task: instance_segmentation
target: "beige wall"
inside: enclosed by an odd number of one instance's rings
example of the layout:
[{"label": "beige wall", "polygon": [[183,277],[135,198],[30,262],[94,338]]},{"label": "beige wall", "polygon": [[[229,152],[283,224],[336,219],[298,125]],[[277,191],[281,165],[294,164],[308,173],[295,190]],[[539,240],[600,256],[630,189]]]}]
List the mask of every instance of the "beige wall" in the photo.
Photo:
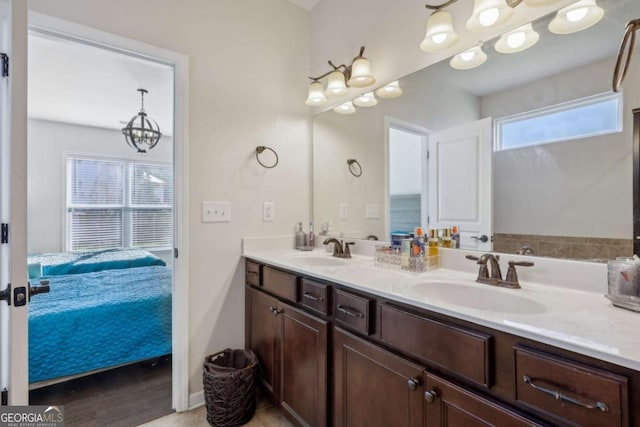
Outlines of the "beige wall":
[{"label": "beige wall", "polygon": [[[306,92],[309,58],[309,14],[284,0],[167,0],[109,1],[87,0],[30,0],[30,8],[40,12],[181,53],[189,56],[189,192],[190,292],[189,351],[190,393],[202,390],[201,365],[205,355],[227,347],[242,347],[244,343],[244,314],[243,263],[241,257],[241,237],[292,233],[294,222],[309,219],[310,192],[309,161],[310,152],[308,112],[303,102]],[[200,223],[202,200],[231,201],[233,222],[220,224]],[[268,171],[257,166],[253,155],[256,145],[271,145],[281,156],[278,167]],[[276,202],[276,221],[262,222],[262,201]]]}]

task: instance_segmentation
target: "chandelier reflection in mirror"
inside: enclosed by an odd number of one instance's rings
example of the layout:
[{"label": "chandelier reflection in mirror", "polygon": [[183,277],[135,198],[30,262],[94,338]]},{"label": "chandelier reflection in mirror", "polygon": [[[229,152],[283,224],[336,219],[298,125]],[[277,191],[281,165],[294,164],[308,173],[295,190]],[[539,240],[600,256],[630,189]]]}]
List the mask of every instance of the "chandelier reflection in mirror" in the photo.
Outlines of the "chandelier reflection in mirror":
[{"label": "chandelier reflection in mirror", "polygon": [[144,95],[149,92],[145,89],[138,89],[141,95],[141,108],[137,115],[132,118],[122,130],[122,132],[128,145],[141,154],[145,154],[149,150],[155,147],[162,136],[158,124],[152,118],[148,117],[144,109]]}]

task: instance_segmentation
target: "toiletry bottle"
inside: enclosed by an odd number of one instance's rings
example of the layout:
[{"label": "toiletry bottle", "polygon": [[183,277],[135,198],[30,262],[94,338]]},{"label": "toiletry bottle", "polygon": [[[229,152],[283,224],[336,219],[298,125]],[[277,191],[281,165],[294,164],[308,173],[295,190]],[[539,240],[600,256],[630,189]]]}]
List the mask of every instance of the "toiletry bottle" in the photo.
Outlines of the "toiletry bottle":
[{"label": "toiletry bottle", "polygon": [[315,245],[315,235],[313,229],[313,222],[310,222],[310,230],[308,234],[307,243],[308,246],[314,247]]},{"label": "toiletry bottle", "polygon": [[460,240],[459,227],[455,225],[451,227],[451,231],[452,247],[454,248],[460,248]]},{"label": "toiletry bottle", "polygon": [[302,229],[302,224],[300,221],[298,224],[298,230],[296,231],[295,238],[295,243],[296,249],[298,249],[306,245],[306,236]]},{"label": "toiletry bottle", "polygon": [[436,229],[431,229],[430,232],[428,241],[429,249],[428,254],[430,257],[433,256],[437,256],[438,254],[438,246],[439,242],[438,235],[438,230]]},{"label": "toiletry bottle", "polygon": [[414,251],[414,255],[417,256],[423,256],[425,253],[424,237],[424,233],[422,227],[416,227],[414,230],[414,239],[416,247]]},{"label": "toiletry bottle", "polygon": [[452,243],[451,230],[448,228],[444,228],[446,229],[442,229],[442,241],[441,246],[445,248],[453,248]]}]

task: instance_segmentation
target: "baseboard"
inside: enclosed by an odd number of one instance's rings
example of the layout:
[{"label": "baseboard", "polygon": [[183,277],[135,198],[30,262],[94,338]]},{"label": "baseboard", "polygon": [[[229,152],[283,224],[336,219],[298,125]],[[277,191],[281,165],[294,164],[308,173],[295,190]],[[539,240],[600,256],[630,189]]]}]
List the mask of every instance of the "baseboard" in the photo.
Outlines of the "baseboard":
[{"label": "baseboard", "polygon": [[190,411],[191,410],[197,408],[204,405],[204,391],[202,390],[195,393],[190,394],[189,397],[188,407]]}]

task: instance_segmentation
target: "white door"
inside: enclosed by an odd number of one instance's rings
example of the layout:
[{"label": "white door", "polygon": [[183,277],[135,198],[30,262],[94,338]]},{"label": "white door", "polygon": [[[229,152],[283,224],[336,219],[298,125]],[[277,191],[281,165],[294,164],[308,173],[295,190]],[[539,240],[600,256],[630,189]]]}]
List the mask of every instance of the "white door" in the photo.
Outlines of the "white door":
[{"label": "white door", "polygon": [[456,224],[460,229],[460,248],[488,251],[492,250],[492,118],[487,118],[475,122],[429,134],[428,186],[429,190],[429,228],[450,228]]},{"label": "white door", "polygon": [[7,54],[9,59],[9,76],[0,76],[0,222],[9,225],[8,244],[0,244],[0,290],[6,290],[10,282],[12,289],[9,295],[11,306],[6,300],[0,301],[0,390],[7,390],[6,401],[9,405],[28,405],[27,302],[26,218],[27,206],[26,196],[27,190],[26,172],[27,168],[27,2],[22,0],[0,0],[0,52]]}]

